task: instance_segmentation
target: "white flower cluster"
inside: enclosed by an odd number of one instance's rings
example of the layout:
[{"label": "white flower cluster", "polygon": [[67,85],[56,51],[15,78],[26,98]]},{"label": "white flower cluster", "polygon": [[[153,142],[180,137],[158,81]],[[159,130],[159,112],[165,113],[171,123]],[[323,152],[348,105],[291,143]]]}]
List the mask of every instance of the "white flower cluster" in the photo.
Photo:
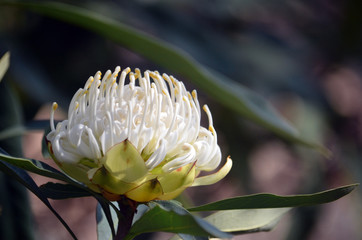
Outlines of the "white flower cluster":
[{"label": "white flower cluster", "polygon": [[[186,90],[184,84],[173,77],[166,74],[161,75],[156,71],[145,71],[143,76],[137,68],[133,74],[128,67],[122,71],[118,66],[113,73],[108,70],[101,80],[101,72],[97,72],[94,77],[90,77],[83,88],[79,89],[75,94],[69,106],[68,119],[61,122],[54,126],[54,112],[58,105],[54,102],[51,117],[51,131],[47,136],[47,140],[51,143],[53,154],[59,162],[76,163],[82,159],[91,159],[99,167],[103,164],[102,160],[107,151],[115,145],[127,139],[132,143],[144,159],[147,168],[151,170],[161,165],[164,172],[169,172],[191,163],[195,163],[196,171],[210,171],[217,168],[221,159],[221,153],[217,141],[217,135],[214,129],[211,114],[206,104],[203,108],[207,115],[209,122],[208,129],[200,126],[201,111],[195,90],[191,93]],[[116,78],[120,75],[118,83]]]}]

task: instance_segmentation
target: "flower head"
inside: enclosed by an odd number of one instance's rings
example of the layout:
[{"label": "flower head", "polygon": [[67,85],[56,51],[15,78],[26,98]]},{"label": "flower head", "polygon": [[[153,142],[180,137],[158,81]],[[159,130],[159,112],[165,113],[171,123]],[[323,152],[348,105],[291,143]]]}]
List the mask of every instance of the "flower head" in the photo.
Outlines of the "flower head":
[{"label": "flower head", "polygon": [[217,136],[210,111],[206,105],[203,108],[208,118],[209,124],[208,128],[200,127],[201,111],[195,90],[191,93],[186,90],[184,84],[173,77],[166,74],[161,75],[156,71],[145,71],[143,76],[137,68],[133,73],[128,67],[122,71],[118,66],[113,73],[108,70],[101,80],[101,72],[97,72],[94,77],[90,77],[83,88],[79,89],[75,94],[69,106],[68,119],[54,125],[54,113],[58,104],[53,104],[51,115],[51,132],[47,135],[48,147],[53,158],[62,170],[75,179],[85,184],[93,190],[101,193],[111,201],[122,195],[139,202],[144,202],[156,199],[172,199],[189,186],[207,185],[216,182],[225,176],[230,170],[232,163],[230,158],[218,172],[202,177],[197,177],[201,171],[212,171],[219,166],[221,159],[221,152],[217,142]]}]

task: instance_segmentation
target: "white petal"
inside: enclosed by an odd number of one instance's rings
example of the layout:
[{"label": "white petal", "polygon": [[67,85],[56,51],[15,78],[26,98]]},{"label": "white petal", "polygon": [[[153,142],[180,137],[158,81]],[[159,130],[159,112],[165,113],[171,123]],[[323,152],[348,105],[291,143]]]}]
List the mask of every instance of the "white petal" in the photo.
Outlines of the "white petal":
[{"label": "white petal", "polygon": [[171,172],[172,171],[188,164],[195,161],[196,152],[193,146],[187,143],[185,143],[182,147],[181,151],[183,152],[162,167],[163,171],[167,172]]},{"label": "white petal", "polygon": [[149,158],[146,162],[146,166],[151,170],[162,162],[165,158],[167,152],[166,151],[165,144],[166,146],[166,141],[162,139],[161,139],[159,143],[159,146]]}]

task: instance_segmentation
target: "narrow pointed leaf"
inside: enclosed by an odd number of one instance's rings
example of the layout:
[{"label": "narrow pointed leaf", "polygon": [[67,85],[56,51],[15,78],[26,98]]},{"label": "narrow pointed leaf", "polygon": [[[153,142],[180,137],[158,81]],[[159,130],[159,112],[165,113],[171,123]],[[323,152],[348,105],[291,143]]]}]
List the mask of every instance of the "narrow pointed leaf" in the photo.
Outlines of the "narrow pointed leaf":
[{"label": "narrow pointed leaf", "polygon": [[117,214],[114,210],[109,207],[109,205],[101,201],[97,204],[96,214],[97,228],[97,239],[100,240],[111,240],[115,235],[115,228],[117,227],[118,221]]},{"label": "narrow pointed leaf", "polygon": [[14,156],[9,156],[4,150],[0,148],[0,163],[1,161],[5,162],[22,169],[28,171],[47,177],[63,181],[75,186],[75,187],[83,190],[88,192],[95,197],[98,197],[99,194],[86,187],[72,179],[66,175],[56,169],[41,161],[32,159],[13,157]]},{"label": "narrow pointed leaf", "polygon": [[176,235],[175,235],[171,238],[168,240],[207,240],[210,238],[206,237],[196,236],[185,234],[178,234]]},{"label": "narrow pointed leaf", "polygon": [[212,225],[204,220],[198,217],[192,215],[185,209],[172,201],[155,201],[149,203],[150,209],[137,221],[133,225],[125,239],[129,240],[142,233],[153,232],[165,232],[180,233],[199,236],[207,236],[223,238],[231,238],[232,235],[223,232],[216,228]]},{"label": "narrow pointed leaf", "polygon": [[98,194],[87,187],[77,182],[58,170],[43,162],[38,160],[9,156],[4,150],[0,148],[0,162],[3,161],[17,167],[22,169],[28,171],[47,177],[63,181],[72,185],[75,187],[74,190],[79,188],[79,191],[83,190],[81,194],[85,194],[85,191],[97,198],[102,197]]},{"label": "narrow pointed leaf", "polygon": [[64,181],[69,183],[73,183],[75,182],[59,171],[45,163],[37,160],[24,158],[20,158],[7,155],[0,149],[0,160],[11,164],[22,169],[38,174],[44,176],[55,179]]},{"label": "narrow pointed leaf", "polygon": [[269,231],[276,225],[279,220],[284,214],[290,210],[290,208],[273,208],[271,209],[251,209],[233,210],[219,211],[205,218],[205,220],[209,222],[221,230],[227,232],[238,233],[236,234],[255,232],[265,231]]},{"label": "narrow pointed leaf", "polygon": [[313,205],[322,204],[334,201],[348,194],[360,184],[353,184],[321,192],[313,194],[308,194],[288,196],[281,196],[270,194],[257,194],[251,195],[232,198],[227,199],[188,209],[190,211],[210,211],[225,210],[246,209],[269,208],[299,207],[305,206],[309,206]]},{"label": "narrow pointed leaf", "polygon": [[58,200],[63,199],[73,198],[84,197],[93,196],[90,192],[83,189],[70,184],[65,184],[49,182],[45,184],[44,184],[39,187],[45,197]]},{"label": "narrow pointed leaf", "polygon": [[0,83],[1,81],[9,67],[10,63],[10,52],[7,52],[1,57],[0,62]]},{"label": "narrow pointed leaf", "polygon": [[26,128],[24,126],[20,125],[15,125],[11,127],[4,130],[0,132],[0,140],[4,140],[12,137],[21,136],[26,130]]},{"label": "narrow pointed leaf", "polygon": [[0,131],[0,140],[3,140],[9,138],[23,135],[24,133],[28,131],[39,130],[44,130],[48,128],[50,129],[49,122],[49,120],[33,120],[28,122],[23,125],[15,125],[2,131]]},{"label": "narrow pointed leaf", "polygon": [[128,48],[133,51],[142,55],[152,61],[176,73],[183,75],[212,97],[228,108],[262,126],[289,140],[327,152],[323,147],[315,143],[303,139],[291,125],[283,119],[267,101],[256,93],[216,72],[213,72],[194,60],[191,56],[166,42],[162,41],[121,23],[110,18],[88,10],[67,4],[56,2],[4,2],[0,4],[16,6],[25,8],[47,16],[74,24],[94,32],[102,36]]},{"label": "narrow pointed leaf", "polygon": [[3,162],[0,158],[0,170],[6,173],[17,180],[17,181],[23,185],[27,188],[39,198],[51,211],[59,220],[67,230],[69,232],[73,239],[77,239],[75,235],[70,228],[57,212],[54,209],[51,205],[46,197],[44,196],[39,188],[27,172],[4,161]]}]

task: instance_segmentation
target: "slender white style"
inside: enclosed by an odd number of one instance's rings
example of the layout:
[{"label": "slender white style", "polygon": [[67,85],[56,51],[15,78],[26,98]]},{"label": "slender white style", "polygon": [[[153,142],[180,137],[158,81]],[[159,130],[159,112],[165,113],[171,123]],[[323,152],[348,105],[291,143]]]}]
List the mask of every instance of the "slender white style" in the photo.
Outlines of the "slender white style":
[{"label": "slender white style", "polygon": [[[68,119],[60,122],[55,127],[54,120],[54,113],[58,104],[53,104],[50,123],[51,131],[47,136],[47,140],[51,143],[52,151],[57,161],[72,164],[76,164],[83,159],[90,159],[95,168],[103,166],[103,157],[111,147],[128,139],[141,155],[145,162],[146,166],[150,171],[161,165],[163,172],[169,172],[191,163],[195,163],[196,171],[212,171],[218,167],[221,159],[221,152],[217,142],[217,136],[209,108],[205,104],[203,108],[210,124],[207,128],[200,126],[202,112],[200,108],[195,89],[191,94],[186,90],[184,84],[173,77],[166,74],[161,75],[156,71],[145,71],[143,76],[137,68],[133,73],[128,67],[122,71],[118,66],[113,73],[109,69],[101,79],[101,72],[97,72],[94,77],[90,77],[83,88],[78,89],[71,101],[68,113]],[[231,159],[228,166],[225,171],[229,171],[231,167]]]}]

